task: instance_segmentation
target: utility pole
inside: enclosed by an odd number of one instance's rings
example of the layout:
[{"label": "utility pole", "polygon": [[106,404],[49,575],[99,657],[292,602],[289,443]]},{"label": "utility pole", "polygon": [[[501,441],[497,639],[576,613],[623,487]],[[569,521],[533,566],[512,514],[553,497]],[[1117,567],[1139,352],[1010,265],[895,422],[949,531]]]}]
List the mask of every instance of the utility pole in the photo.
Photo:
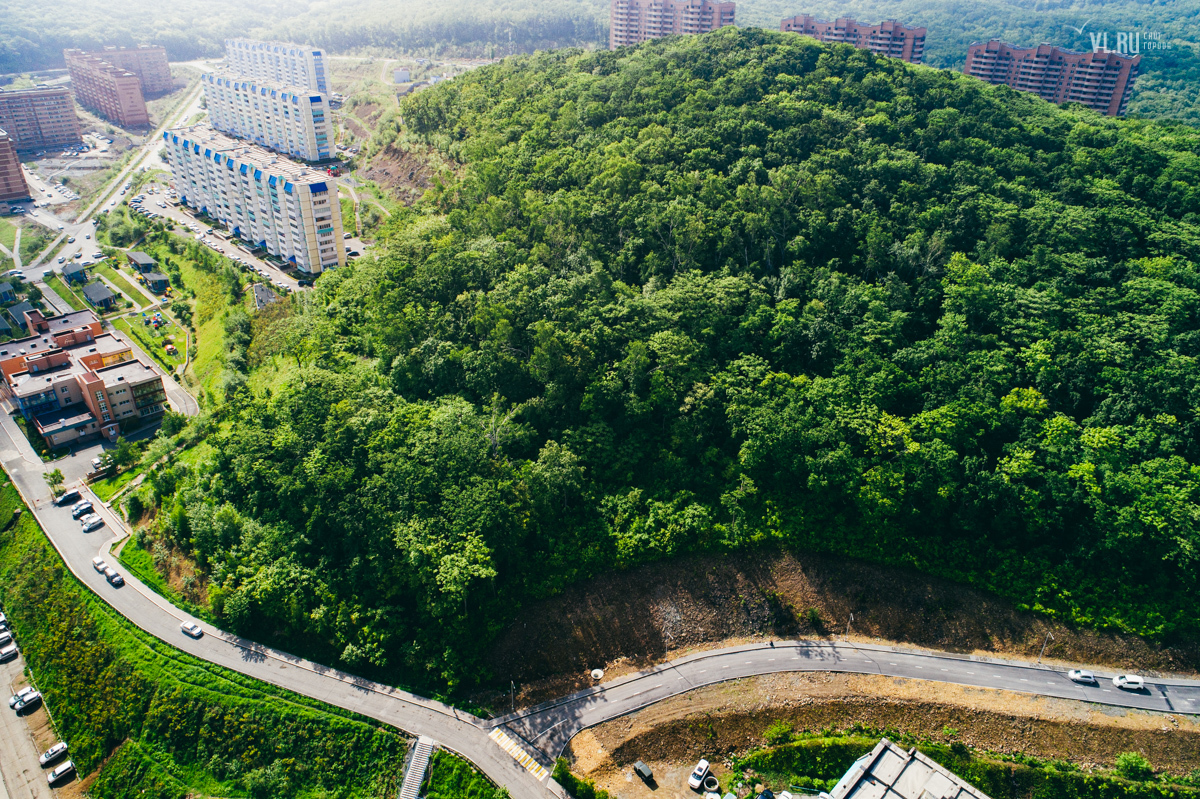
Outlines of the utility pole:
[{"label": "utility pole", "polygon": [[848,620],[844,637],[848,642],[848,636],[850,629],[852,623],[854,619],[854,615],[851,613]]},{"label": "utility pole", "polygon": [[1040,664],[1048,643],[1049,641],[1054,640],[1051,632],[1048,631],[1044,640],[1043,646],[1039,655],[1038,662]]},{"label": "utility pole", "polygon": [[510,680],[511,702],[511,711],[515,713],[515,682]]}]

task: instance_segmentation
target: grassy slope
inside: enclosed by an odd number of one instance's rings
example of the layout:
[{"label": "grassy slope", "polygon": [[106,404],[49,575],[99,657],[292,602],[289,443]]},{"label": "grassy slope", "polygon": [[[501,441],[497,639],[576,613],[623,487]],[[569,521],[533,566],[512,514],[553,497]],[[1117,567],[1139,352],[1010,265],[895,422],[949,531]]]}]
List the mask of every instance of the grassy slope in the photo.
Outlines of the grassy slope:
[{"label": "grassy slope", "polygon": [[[372,797],[393,794],[405,753],[405,740],[395,731],[196,660],[137,630],[81,586],[66,570],[27,510],[17,523],[0,530],[0,595],[29,667],[56,718],[59,731],[71,745],[73,759],[84,775],[101,768],[98,796],[114,799],[125,797],[179,796],[179,786],[209,794]],[[21,504],[13,486],[6,483],[0,491],[0,518],[8,520]],[[133,741],[135,746],[104,762],[124,741]]]},{"label": "grassy slope", "polygon": [[81,310],[86,307],[84,301],[69,288],[62,279],[57,273],[46,281],[49,287],[74,310]]}]

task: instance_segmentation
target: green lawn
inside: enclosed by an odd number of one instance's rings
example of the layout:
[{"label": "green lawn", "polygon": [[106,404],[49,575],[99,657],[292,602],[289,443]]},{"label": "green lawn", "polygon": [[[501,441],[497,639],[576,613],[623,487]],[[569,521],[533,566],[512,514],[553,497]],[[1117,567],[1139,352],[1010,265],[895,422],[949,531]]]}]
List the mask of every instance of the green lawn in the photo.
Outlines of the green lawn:
[{"label": "green lawn", "polygon": [[123,275],[106,263],[101,263],[93,267],[93,271],[103,276],[124,293],[130,299],[140,306],[144,307],[150,303],[146,295],[133,286]]},{"label": "green lawn", "polygon": [[140,474],[140,469],[129,469],[119,474],[90,484],[91,489],[101,501],[107,502],[113,496]]},{"label": "green lawn", "polygon": [[56,273],[45,281],[52,291],[60,297],[74,310],[82,310],[87,307],[84,301],[70,289],[62,278],[60,274]]},{"label": "green lawn", "polygon": [[0,218],[0,244],[11,250],[14,246],[17,229],[16,225],[9,220]]},{"label": "green lawn", "polygon": [[29,264],[50,244],[54,237],[52,233],[36,223],[25,224],[22,234],[20,246],[21,257],[24,264]]},{"label": "green lawn", "polygon": [[[143,324],[140,315],[113,320],[114,327],[129,335],[135,342],[169,372],[174,373],[177,367],[186,361],[186,335],[174,322],[155,331],[151,326]],[[174,356],[166,354],[164,338],[173,337],[178,354]]]}]

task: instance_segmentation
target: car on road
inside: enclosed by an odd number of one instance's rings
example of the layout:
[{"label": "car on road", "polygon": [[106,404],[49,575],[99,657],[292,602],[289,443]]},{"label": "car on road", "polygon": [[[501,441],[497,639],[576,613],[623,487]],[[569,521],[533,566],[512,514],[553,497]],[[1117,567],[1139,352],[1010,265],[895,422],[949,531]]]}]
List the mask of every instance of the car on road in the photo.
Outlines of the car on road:
[{"label": "car on road", "polygon": [[1116,687],[1123,690],[1139,692],[1145,690],[1145,684],[1144,680],[1141,676],[1125,674],[1114,676],[1111,683]]},{"label": "car on road", "polygon": [[81,495],[79,489],[70,489],[61,495],[55,500],[55,504],[59,506],[64,506],[71,503],[80,501]]},{"label": "car on road", "polygon": [[83,533],[90,533],[105,526],[105,522],[103,518],[96,514],[90,514],[89,517],[83,517],[87,520],[83,522],[82,529]]},{"label": "car on road", "polygon": [[63,756],[68,752],[68,744],[60,741],[49,748],[39,756],[39,763],[43,768],[57,760]]},{"label": "car on road", "polygon": [[1078,683],[1091,685],[1096,683],[1095,675],[1091,671],[1078,669],[1073,669],[1068,672],[1068,676],[1071,681]]},{"label": "car on road", "polygon": [[74,236],[68,238],[68,243],[70,244],[75,243],[76,239]]},{"label": "car on road", "polygon": [[27,686],[19,691],[10,698],[9,703],[10,708],[14,708],[21,701],[37,692],[33,686]]},{"label": "car on road", "polygon": [[108,582],[115,587],[119,587],[124,585],[124,578],[115,570],[110,566],[105,568],[103,573]]},{"label": "car on road", "polygon": [[98,572],[102,573],[108,568],[106,562],[102,558],[97,556],[92,559],[93,568]]},{"label": "car on road", "polygon": [[82,500],[71,507],[72,518],[79,519],[83,516],[91,513],[93,509],[93,503],[89,500]]},{"label": "car on road", "polygon": [[91,238],[91,234],[89,233],[87,234],[85,234],[85,240],[90,240]]},{"label": "car on road", "polygon": [[104,254],[103,253],[98,251],[92,254],[92,257],[98,260],[101,260],[105,258]]},{"label": "car on road", "polygon": [[343,234],[343,238],[344,240],[348,240],[352,238],[352,234],[348,232]]},{"label": "car on road", "polygon": [[18,700],[12,707],[18,714],[27,709],[35,706],[41,702],[42,697],[39,691],[33,690]]},{"label": "car on road", "polygon": [[18,649],[14,643],[0,649],[0,662],[6,662],[14,657],[18,654]]},{"label": "car on road", "polygon": [[17,269],[13,269],[8,272],[8,276],[13,277],[19,276],[21,274],[21,270]]},{"label": "car on road", "polygon": [[195,639],[201,638],[203,634],[202,628],[197,623],[188,621],[185,621],[181,623],[180,627],[183,633]]},{"label": "car on road", "polygon": [[69,776],[75,772],[75,768],[72,762],[68,760],[50,771],[47,776],[48,785],[53,785],[58,782]]},{"label": "car on road", "polygon": [[688,786],[694,790],[698,790],[701,788],[704,778],[708,773],[710,763],[705,759],[701,759],[698,763],[688,779]]}]

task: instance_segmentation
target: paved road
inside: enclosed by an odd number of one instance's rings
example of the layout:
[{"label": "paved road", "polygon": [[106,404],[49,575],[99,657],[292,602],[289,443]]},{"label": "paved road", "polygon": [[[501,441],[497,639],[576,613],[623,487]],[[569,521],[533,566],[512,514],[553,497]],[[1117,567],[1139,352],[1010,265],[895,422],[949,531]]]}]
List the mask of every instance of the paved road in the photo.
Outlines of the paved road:
[{"label": "paved road", "polygon": [[1112,672],[1096,671],[1100,683],[1089,686],[1072,683],[1063,671],[1028,663],[870,645],[816,641],[783,641],[709,651],[693,655],[491,721],[535,746],[548,761],[558,756],[572,737],[581,730],[698,687],[744,677],[790,671],[813,671],[874,674],[1020,692],[1133,708],[1200,715],[1200,680],[1147,680],[1148,691],[1136,693],[1119,690],[1111,685]]},{"label": "paved road", "polygon": [[[53,799],[53,792],[47,784],[45,772],[38,763],[39,752],[32,737],[29,722],[6,707],[0,706],[0,771],[3,777],[3,783],[0,787],[0,799]],[[24,665],[23,658],[18,657],[0,666],[0,694],[5,700],[28,682],[22,676]]]}]

